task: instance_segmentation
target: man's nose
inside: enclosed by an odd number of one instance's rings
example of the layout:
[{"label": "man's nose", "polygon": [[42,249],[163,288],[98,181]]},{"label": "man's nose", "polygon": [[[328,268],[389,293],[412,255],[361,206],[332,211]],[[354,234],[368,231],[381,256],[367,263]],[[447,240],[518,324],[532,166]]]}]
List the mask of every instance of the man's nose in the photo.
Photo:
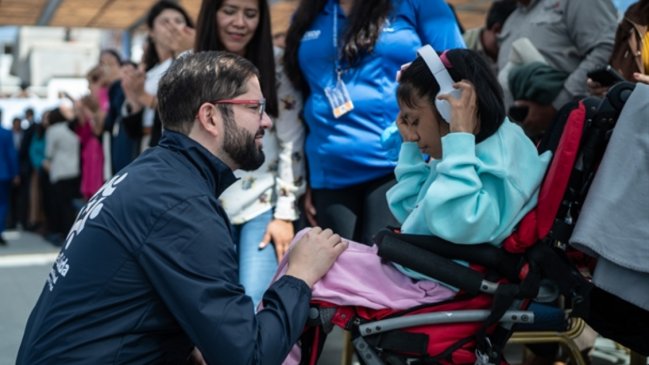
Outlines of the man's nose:
[{"label": "man's nose", "polygon": [[261,123],[260,123],[262,128],[265,129],[269,129],[271,128],[273,124],[272,120],[264,110],[264,112],[262,116]]}]

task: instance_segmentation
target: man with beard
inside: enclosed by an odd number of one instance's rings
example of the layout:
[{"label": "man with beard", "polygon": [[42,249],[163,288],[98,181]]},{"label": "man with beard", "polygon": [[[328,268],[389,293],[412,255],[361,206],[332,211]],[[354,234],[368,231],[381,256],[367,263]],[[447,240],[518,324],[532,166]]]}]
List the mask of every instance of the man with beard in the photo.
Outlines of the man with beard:
[{"label": "man with beard", "polygon": [[273,283],[263,298],[264,309],[255,315],[252,302],[239,284],[237,263],[228,220],[218,201],[219,194],[234,180],[233,169],[255,169],[264,161],[261,139],[271,122],[264,110],[265,105],[255,67],[248,61],[236,55],[216,52],[202,52],[177,59],[161,80],[158,94],[159,110],[165,131],[158,146],[149,150],[111,179],[82,209],[48,277],[41,295],[28,321],[16,364],[185,364],[194,348],[199,348],[208,364],[280,364],[302,331],[309,309],[310,289],[327,271],[347,245],[332,231],[314,228],[290,250],[287,275]]}]

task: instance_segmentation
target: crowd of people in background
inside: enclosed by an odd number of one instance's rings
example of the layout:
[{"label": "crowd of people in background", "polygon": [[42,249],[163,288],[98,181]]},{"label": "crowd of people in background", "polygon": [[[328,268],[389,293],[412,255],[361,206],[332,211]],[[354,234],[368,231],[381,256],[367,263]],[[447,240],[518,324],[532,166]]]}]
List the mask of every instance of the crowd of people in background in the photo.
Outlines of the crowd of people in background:
[{"label": "crowd of people in background", "polygon": [[564,104],[588,95],[603,95],[607,86],[587,77],[588,72],[609,64],[627,80],[646,83],[649,79],[649,0],[639,0],[621,19],[610,0],[494,0],[482,27],[464,32],[451,8],[443,1],[345,0],[290,0],[275,2],[271,8],[265,0],[204,0],[196,23],[177,2],[163,0],[155,4],[146,18],[148,35],[140,63],[123,59],[117,50],[102,50],[97,65],[87,72],[88,93],[77,101],[66,96],[58,107],[45,111],[37,121],[31,108],[13,120],[11,134],[3,131],[0,161],[0,225],[37,232],[55,245],[62,245],[80,208],[112,177],[149,148],[157,145],[162,132],[157,99],[158,83],[168,68],[186,51],[227,51],[244,57],[257,67],[264,103],[214,100],[217,109],[225,104],[265,111],[275,124],[262,135],[266,162],[253,172],[236,171],[239,180],[219,198],[235,229],[240,281],[257,306],[298,227],[310,225],[328,228],[346,238],[367,243],[380,228],[398,224],[388,207],[385,193],[394,186],[397,163],[394,140],[399,133],[386,133],[398,118],[396,75],[401,66],[415,59],[417,48],[428,43],[439,51],[464,47],[477,51],[505,91],[505,106],[511,120],[518,123],[532,141],[539,140]]}]

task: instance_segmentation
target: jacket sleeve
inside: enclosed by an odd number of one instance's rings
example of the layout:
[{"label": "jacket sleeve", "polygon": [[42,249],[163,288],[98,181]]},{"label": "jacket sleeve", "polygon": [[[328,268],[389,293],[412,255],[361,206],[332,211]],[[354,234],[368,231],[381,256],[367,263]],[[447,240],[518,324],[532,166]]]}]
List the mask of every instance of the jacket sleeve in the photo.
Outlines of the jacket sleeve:
[{"label": "jacket sleeve", "polygon": [[404,221],[416,206],[420,189],[430,174],[431,170],[430,166],[426,164],[415,142],[403,142],[400,150],[399,157],[395,171],[397,182],[386,194],[388,204],[395,218],[401,223]]},{"label": "jacket sleeve", "polygon": [[423,44],[429,44],[436,50],[443,50],[457,48],[465,48],[465,44],[461,34],[454,14],[446,2],[442,0],[409,0],[412,4],[416,18],[416,24],[417,30]]},{"label": "jacket sleeve", "polygon": [[616,11],[611,1],[605,0],[571,0],[566,3],[564,20],[568,28],[569,35],[582,58],[581,62],[565,81],[563,89],[552,103],[555,109],[559,110],[564,104],[576,97],[587,95],[586,81],[588,72],[602,66],[606,65],[612,52],[617,24]]},{"label": "jacket sleeve", "polygon": [[168,211],[155,225],[140,252],[139,260],[156,291],[193,342],[200,349],[208,364],[280,364],[301,333],[307,318],[310,290],[304,282],[292,277],[287,277],[274,283],[266,292],[264,298],[264,309],[255,315],[252,300],[244,294],[244,289],[239,284],[237,261],[228,226],[222,217],[223,211],[211,200],[206,197],[197,197],[182,203]]},{"label": "jacket sleeve", "polygon": [[305,179],[305,158],[303,150],[305,135],[305,129],[299,115],[302,108],[302,97],[292,85],[283,70],[282,59],[279,55],[276,59],[277,66],[277,94],[279,106],[279,114],[275,121],[275,128],[279,146],[278,161],[278,171],[275,183],[275,191],[277,199],[274,215],[276,219],[296,220],[299,215],[296,205],[297,198],[304,193],[306,184]]}]

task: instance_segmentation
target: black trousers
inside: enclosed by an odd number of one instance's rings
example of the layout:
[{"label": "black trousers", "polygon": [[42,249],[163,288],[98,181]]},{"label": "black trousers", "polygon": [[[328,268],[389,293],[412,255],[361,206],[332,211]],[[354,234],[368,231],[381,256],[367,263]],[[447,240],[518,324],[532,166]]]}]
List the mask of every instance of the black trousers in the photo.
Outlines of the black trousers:
[{"label": "black trousers", "polygon": [[76,210],[74,206],[74,199],[80,197],[80,178],[76,177],[77,178],[64,179],[53,183],[53,193],[52,202],[54,206],[52,210],[57,213],[52,216],[51,228],[54,233],[59,233],[66,237],[76,218]]},{"label": "black trousers", "polygon": [[312,195],[313,203],[317,212],[316,220],[321,228],[329,228],[341,236],[358,242],[370,244],[373,236],[381,229],[387,226],[397,226],[398,223],[389,210],[386,198],[386,193],[396,182],[393,173],[383,177],[357,185],[339,189],[312,189]]}]

